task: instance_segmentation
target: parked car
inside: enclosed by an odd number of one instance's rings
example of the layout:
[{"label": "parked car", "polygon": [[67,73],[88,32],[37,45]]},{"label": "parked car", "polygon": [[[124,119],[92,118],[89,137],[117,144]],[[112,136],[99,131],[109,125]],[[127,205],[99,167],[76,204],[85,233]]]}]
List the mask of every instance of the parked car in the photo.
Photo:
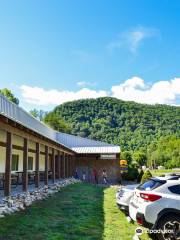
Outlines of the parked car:
[{"label": "parked car", "polygon": [[117,191],[116,196],[116,202],[120,209],[124,212],[128,214],[129,212],[129,204],[130,200],[134,193],[135,188],[140,184],[130,184],[132,185],[127,185],[122,187]]},{"label": "parked car", "polygon": [[143,226],[147,227],[153,230],[159,230],[158,234],[155,235],[157,240],[179,240],[180,238],[180,175],[174,175],[172,176],[168,176],[162,177],[152,178],[148,181],[140,185],[135,189],[134,194],[130,201],[129,206],[129,213],[131,218],[139,224]]}]

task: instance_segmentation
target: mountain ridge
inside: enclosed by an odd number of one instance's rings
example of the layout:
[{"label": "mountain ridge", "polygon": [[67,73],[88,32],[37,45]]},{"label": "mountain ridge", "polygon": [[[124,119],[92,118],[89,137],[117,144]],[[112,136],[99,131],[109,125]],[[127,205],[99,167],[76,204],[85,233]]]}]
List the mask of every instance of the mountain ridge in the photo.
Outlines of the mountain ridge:
[{"label": "mountain ridge", "polygon": [[101,141],[104,141],[111,144],[118,144],[125,150],[136,150],[141,148],[145,149],[151,142],[163,136],[174,135],[180,138],[180,107],[176,106],[161,104],[156,104],[154,105],[138,103],[131,101],[125,101],[110,97],[100,97],[102,98],[77,100],[64,103],[54,108],[52,112],[56,113],[59,117],[64,119],[67,123],[71,125],[71,133],[79,136]]}]

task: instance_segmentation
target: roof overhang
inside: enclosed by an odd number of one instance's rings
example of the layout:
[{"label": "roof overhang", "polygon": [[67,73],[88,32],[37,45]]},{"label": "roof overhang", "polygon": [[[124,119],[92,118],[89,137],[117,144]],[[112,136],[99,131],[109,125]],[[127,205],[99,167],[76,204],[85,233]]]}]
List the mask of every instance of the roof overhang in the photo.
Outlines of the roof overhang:
[{"label": "roof overhang", "polygon": [[109,147],[105,146],[106,147],[73,147],[72,150],[77,153],[80,154],[119,154],[120,152],[120,147],[118,146],[113,146]]}]

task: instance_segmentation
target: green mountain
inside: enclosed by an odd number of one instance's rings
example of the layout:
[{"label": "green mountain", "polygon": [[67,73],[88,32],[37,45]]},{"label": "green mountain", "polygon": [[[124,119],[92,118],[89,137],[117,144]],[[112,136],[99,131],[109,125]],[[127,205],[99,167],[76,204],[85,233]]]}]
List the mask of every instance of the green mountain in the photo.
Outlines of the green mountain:
[{"label": "green mountain", "polygon": [[175,137],[180,138],[180,107],[164,105],[151,105],[119,100],[115,98],[103,97],[104,98],[80,100],[65,103],[56,107],[53,111],[60,119],[64,119],[71,127],[71,133],[80,136],[120,145],[123,150],[137,151],[138,150],[144,150],[154,141],[166,136],[174,135]]}]

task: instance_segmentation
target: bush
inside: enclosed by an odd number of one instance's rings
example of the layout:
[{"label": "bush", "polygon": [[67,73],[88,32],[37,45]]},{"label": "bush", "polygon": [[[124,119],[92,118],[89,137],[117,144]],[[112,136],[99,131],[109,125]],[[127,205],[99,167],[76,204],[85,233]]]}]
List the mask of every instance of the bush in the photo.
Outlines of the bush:
[{"label": "bush", "polygon": [[143,177],[142,175],[141,183],[143,183],[149,180],[152,176],[151,172],[148,170],[144,172]]},{"label": "bush", "polygon": [[133,181],[137,179],[139,174],[138,171],[138,169],[134,167],[130,166],[128,168],[128,172],[122,173],[122,179],[130,181]]},{"label": "bush", "polygon": [[144,171],[141,169],[138,176],[137,181],[139,183],[140,183],[143,175],[144,175]]}]

